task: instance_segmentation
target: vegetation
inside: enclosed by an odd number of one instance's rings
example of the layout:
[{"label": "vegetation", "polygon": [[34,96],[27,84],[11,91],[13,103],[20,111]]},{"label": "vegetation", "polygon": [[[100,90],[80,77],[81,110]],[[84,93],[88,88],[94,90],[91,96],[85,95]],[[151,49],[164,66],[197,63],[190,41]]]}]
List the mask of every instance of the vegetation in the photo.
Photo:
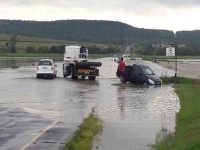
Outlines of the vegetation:
[{"label": "vegetation", "polygon": [[[79,45],[91,46],[91,53],[104,53],[100,50],[105,48],[103,44],[109,45],[109,47],[114,47],[115,50],[110,49],[109,52],[117,52],[120,45],[132,45],[132,51],[137,54],[146,55],[164,56],[166,52],[166,46],[174,43],[178,43],[178,56],[187,55],[196,55],[200,56],[200,31],[179,31],[176,33],[177,37],[176,39],[172,31],[162,30],[156,30],[137,28],[131,26],[123,23],[110,21],[100,21],[78,20],[65,20],[45,22],[30,21],[10,20],[0,20],[0,34],[5,35],[4,38],[0,38],[0,52],[15,52],[15,48],[19,50],[21,48],[22,51],[33,52],[38,52],[38,47],[42,47],[41,51],[47,53],[47,46],[49,49],[53,46],[71,45],[79,43]],[[12,35],[16,43],[12,43],[10,38],[6,38],[6,35]],[[29,37],[36,37],[41,39],[36,41],[30,38],[24,38],[24,36]],[[101,49],[97,50],[97,48],[93,49],[92,45],[98,45]],[[46,43],[44,38],[49,39]],[[30,42],[26,43],[30,40],[32,41]]]},{"label": "vegetation", "polygon": [[0,53],[0,57],[58,57],[59,59],[59,57],[63,59],[63,55],[59,54],[54,54],[50,53],[46,54],[32,53]]},{"label": "vegetation", "polygon": [[65,150],[91,150],[92,148],[93,140],[95,135],[102,131],[103,126],[102,125],[102,121],[95,115],[94,108],[87,118],[85,118],[83,122],[80,126],[78,130],[72,140],[67,143],[65,147]]},{"label": "vegetation", "polygon": [[[159,45],[155,45],[157,46],[150,44],[138,44],[140,45],[135,45],[134,48],[134,52],[141,55],[146,55],[161,56],[165,56],[166,54],[166,47],[170,46],[168,45],[164,45],[166,46],[159,47]],[[177,53],[177,56],[189,56],[187,55],[196,56],[196,55],[200,56],[200,44],[192,45],[194,44],[188,44],[181,47],[180,46],[176,49]]]},{"label": "vegetation", "polygon": [[91,59],[103,58],[108,57],[112,57],[114,55],[112,54],[90,54],[89,57]]},{"label": "vegetation", "polygon": [[170,42],[174,41],[174,34],[172,31],[162,30],[152,30],[148,29],[136,28],[126,24],[120,22],[106,21],[100,21],[78,20],[65,20],[45,22],[31,21],[9,20],[0,20],[0,33],[3,34],[14,35],[18,35],[32,37],[38,37],[43,38],[56,39],[70,41],[75,41],[91,43],[99,43],[108,44],[125,45],[135,43],[161,43]]},{"label": "vegetation", "polygon": [[174,83],[181,84],[179,83],[184,84],[200,84],[200,80],[198,79],[194,79],[183,77],[175,77],[177,78],[171,77],[160,77],[162,80],[163,84],[167,84]]},{"label": "vegetation", "polygon": [[[180,102],[181,108],[178,114],[177,113],[176,129],[175,133],[170,133],[164,136],[164,139],[160,140],[157,140],[155,145],[153,147],[154,149],[159,150],[195,150],[199,149],[200,145],[200,108],[200,103],[199,99],[200,95],[200,80],[196,79],[182,78],[178,78],[178,82],[176,82],[180,84],[174,84],[175,91],[179,97],[180,98]],[[167,79],[166,77],[161,79],[166,83],[172,83],[172,78]]]}]

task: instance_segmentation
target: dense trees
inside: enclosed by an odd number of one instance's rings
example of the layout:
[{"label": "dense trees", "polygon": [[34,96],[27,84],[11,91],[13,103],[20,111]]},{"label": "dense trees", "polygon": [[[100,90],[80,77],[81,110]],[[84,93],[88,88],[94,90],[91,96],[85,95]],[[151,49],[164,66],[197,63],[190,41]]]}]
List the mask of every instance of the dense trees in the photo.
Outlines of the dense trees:
[{"label": "dense trees", "polygon": [[[65,45],[62,45],[58,46],[51,46],[50,48],[46,47],[42,46],[44,47],[38,47],[37,49],[33,46],[28,46],[26,49],[26,53],[54,53],[63,54],[65,49]],[[86,48],[90,49],[89,50],[89,54],[106,54],[117,53],[121,52],[121,50],[117,48],[112,47],[102,48],[101,48],[97,46],[90,46]]]}]

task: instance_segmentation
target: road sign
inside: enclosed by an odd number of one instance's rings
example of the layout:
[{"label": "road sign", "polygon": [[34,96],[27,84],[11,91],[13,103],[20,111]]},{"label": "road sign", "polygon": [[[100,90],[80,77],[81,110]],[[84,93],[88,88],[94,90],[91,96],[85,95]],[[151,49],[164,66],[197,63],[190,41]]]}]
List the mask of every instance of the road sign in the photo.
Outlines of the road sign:
[{"label": "road sign", "polygon": [[170,47],[166,48],[166,56],[175,56],[175,48],[173,47]]}]

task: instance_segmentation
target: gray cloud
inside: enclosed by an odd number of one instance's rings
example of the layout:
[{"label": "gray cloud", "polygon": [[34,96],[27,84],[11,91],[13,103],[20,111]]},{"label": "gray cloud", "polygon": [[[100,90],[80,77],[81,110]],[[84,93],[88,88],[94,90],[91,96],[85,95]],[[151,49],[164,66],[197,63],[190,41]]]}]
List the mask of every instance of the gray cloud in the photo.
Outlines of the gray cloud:
[{"label": "gray cloud", "polygon": [[[190,24],[190,26],[196,26],[190,28],[199,28],[200,22],[197,25],[196,21],[196,17],[200,15],[199,9],[200,5],[200,0],[0,0],[0,5],[2,8],[0,9],[1,19],[11,19],[42,20],[49,20],[72,19],[85,19],[108,20],[120,21],[141,27],[160,28],[168,28],[172,29],[179,28],[185,24]],[[186,15],[190,21],[185,21]],[[26,12],[23,11],[26,10]]]},{"label": "gray cloud", "polygon": [[107,10],[111,9],[116,9],[131,10],[148,9],[148,7],[160,6],[167,7],[177,7],[175,8],[186,6],[200,6],[200,0],[64,0],[66,1],[62,0],[11,0],[7,1],[3,0],[0,0],[0,4],[5,4],[7,5],[19,7],[20,6],[29,6],[29,7],[33,6],[42,5],[60,8],[69,8],[76,7],[88,9]]},{"label": "gray cloud", "polygon": [[[200,3],[200,0],[150,0],[153,1],[162,5],[171,6],[177,7],[182,6],[197,6],[198,5],[199,7]],[[146,0],[146,1],[150,2],[147,0]]]}]

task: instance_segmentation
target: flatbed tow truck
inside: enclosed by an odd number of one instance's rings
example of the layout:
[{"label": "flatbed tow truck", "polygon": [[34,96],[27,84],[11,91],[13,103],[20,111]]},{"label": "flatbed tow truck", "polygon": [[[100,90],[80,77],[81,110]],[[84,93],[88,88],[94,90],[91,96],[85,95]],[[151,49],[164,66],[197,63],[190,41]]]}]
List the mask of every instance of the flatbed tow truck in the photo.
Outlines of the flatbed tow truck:
[{"label": "flatbed tow truck", "polygon": [[96,67],[99,67],[103,64],[100,62],[88,62],[88,50],[86,47],[82,46],[66,46],[65,49],[63,67],[63,77],[66,77],[71,76],[72,79],[78,79],[79,75],[82,78],[88,77],[89,80],[95,80],[97,75],[98,77],[99,75],[99,69]]}]

